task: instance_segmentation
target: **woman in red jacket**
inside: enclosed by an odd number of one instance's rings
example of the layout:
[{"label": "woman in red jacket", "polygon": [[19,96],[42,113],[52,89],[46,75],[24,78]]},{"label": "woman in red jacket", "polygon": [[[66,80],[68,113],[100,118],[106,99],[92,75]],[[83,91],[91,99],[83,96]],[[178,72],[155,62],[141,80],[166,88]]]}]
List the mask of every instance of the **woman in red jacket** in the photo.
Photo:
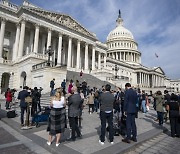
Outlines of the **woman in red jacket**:
[{"label": "woman in red jacket", "polygon": [[9,109],[9,105],[12,100],[12,95],[10,89],[9,87],[5,93],[6,103],[6,109]]}]

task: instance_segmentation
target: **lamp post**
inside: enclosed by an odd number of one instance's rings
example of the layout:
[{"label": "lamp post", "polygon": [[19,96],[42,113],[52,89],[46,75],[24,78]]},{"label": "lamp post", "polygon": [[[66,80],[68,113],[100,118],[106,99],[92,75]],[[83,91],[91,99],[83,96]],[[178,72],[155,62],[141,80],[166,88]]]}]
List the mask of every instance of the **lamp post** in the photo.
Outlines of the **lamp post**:
[{"label": "lamp post", "polygon": [[118,68],[116,64],[115,67],[115,79],[117,79],[118,75],[117,77]]},{"label": "lamp post", "polygon": [[52,50],[51,46],[49,46],[46,52],[47,55],[48,53],[48,57],[47,66],[50,66],[50,58],[54,53]]}]

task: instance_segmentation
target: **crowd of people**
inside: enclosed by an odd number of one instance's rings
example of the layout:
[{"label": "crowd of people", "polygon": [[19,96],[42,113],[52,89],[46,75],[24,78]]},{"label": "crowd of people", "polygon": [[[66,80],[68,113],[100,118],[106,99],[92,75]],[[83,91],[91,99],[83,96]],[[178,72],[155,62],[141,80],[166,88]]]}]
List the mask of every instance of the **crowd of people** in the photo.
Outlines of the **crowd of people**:
[{"label": "crowd of people", "polygon": [[[163,95],[160,90],[153,94],[151,90],[148,95],[144,90],[133,88],[130,83],[125,83],[125,89],[117,88],[116,90],[112,90],[110,85],[108,84],[98,89],[96,87],[90,88],[85,80],[81,84],[77,79],[76,81],[70,80],[67,85],[66,80],[63,80],[59,88],[55,89],[55,79],[50,81],[50,94],[51,98],[50,107],[51,109],[49,118],[47,131],[49,131],[49,138],[47,142],[48,146],[52,144],[52,136],[56,135],[56,146],[59,146],[60,143],[61,133],[63,133],[67,127],[67,121],[69,121],[69,127],[71,131],[71,137],[67,140],[74,141],[78,138],[82,138],[81,129],[82,112],[85,105],[88,105],[89,109],[89,114],[93,114],[95,112],[99,115],[101,123],[101,133],[99,139],[99,143],[104,146],[106,130],[109,132],[109,141],[112,145],[113,143],[115,133],[115,129],[120,129],[119,133],[125,136],[122,141],[127,143],[131,143],[131,141],[137,142],[137,131],[135,119],[138,118],[138,112],[145,114],[150,111],[150,104],[156,110],[157,114],[157,119],[154,120],[160,124],[158,125],[162,126],[164,122],[170,121],[171,129],[171,137],[180,137],[180,96],[173,93],[170,95],[166,89]],[[17,99],[20,100],[21,116],[21,125],[24,126],[24,113],[27,109],[27,104],[26,100],[27,96],[31,96],[32,100],[32,104],[31,113],[32,117],[39,112],[41,112],[41,108],[40,101],[42,88],[39,89],[35,86],[34,89],[29,89],[26,85],[19,93],[18,91]],[[6,102],[6,109],[10,109],[10,104],[16,92],[15,90],[13,91],[8,88],[5,94]],[[68,109],[68,113],[66,115],[66,109]],[[115,128],[115,123],[119,126]],[[106,122],[108,123],[108,127],[106,127]],[[116,115],[116,122],[114,119]]]}]

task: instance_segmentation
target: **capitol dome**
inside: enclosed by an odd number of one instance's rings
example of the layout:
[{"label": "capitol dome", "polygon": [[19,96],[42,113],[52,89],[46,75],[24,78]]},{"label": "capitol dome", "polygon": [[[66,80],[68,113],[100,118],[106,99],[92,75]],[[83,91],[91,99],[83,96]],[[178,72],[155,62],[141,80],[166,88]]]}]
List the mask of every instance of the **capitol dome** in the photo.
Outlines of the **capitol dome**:
[{"label": "capitol dome", "polygon": [[116,60],[123,61],[130,64],[140,64],[141,62],[141,54],[138,50],[138,45],[133,36],[131,32],[123,26],[123,20],[121,17],[121,13],[119,9],[119,14],[117,19],[116,22],[116,28],[109,33],[107,37],[107,41],[106,43],[108,48],[107,55],[108,57]]},{"label": "capitol dome", "polygon": [[133,39],[134,39],[132,33],[121,25],[118,26],[108,34],[107,39],[107,41],[114,39],[122,38]]}]

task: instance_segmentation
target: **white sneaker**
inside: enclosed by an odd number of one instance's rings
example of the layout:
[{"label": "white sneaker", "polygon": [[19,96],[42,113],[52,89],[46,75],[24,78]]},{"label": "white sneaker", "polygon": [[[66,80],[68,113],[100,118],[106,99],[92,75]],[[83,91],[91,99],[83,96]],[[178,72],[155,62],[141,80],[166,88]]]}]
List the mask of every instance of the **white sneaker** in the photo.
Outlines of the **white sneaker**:
[{"label": "white sneaker", "polygon": [[49,145],[50,147],[51,143],[52,142],[47,141],[47,145]]},{"label": "white sneaker", "polygon": [[104,145],[104,142],[100,142],[102,141],[100,139],[99,142],[101,145]]},{"label": "white sneaker", "polygon": [[60,144],[61,143],[56,143],[56,146],[57,148]]},{"label": "white sneaker", "polygon": [[113,142],[109,142],[113,145],[115,143]]}]

